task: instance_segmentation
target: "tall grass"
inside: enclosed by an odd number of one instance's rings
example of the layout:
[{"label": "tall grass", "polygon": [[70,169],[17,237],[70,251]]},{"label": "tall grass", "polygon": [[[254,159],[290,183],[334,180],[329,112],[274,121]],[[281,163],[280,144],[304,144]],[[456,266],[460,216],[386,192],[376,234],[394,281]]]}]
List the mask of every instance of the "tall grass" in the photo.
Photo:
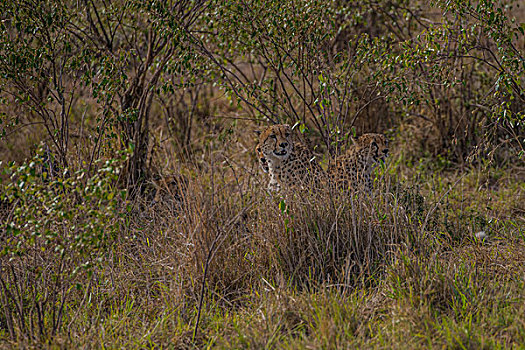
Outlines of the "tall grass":
[{"label": "tall grass", "polygon": [[[55,269],[70,270],[78,264],[72,254],[65,260],[56,259],[56,250],[14,250],[18,241],[3,225],[2,242],[9,242],[10,253],[2,256],[2,337],[5,344],[26,346],[47,342],[69,346],[86,342],[95,346],[149,347],[153,345],[243,347],[364,346],[370,347],[439,345],[474,347],[518,344],[525,337],[520,322],[524,248],[522,214],[523,185],[512,176],[499,176],[499,190],[481,186],[486,176],[474,173],[451,181],[436,176],[402,179],[412,172],[399,164],[397,153],[377,175],[374,191],[370,194],[337,192],[331,188],[316,191],[302,190],[268,193],[264,179],[253,174],[254,167],[222,166],[224,162],[179,165],[187,175],[161,177],[141,195],[111,200],[118,229],[109,244],[99,248],[92,266],[75,276],[54,274]],[[34,208],[34,215],[49,215],[46,202],[18,193],[26,208]],[[38,311],[42,304],[59,312],[60,323],[53,322],[53,314],[47,311],[38,332]],[[12,224],[12,214],[21,203],[14,201],[3,208],[3,221]],[[39,175],[30,178],[31,188],[44,189],[51,185]],[[66,203],[92,208],[96,202],[81,201],[88,194],[80,190],[78,199]],[[57,228],[73,223],[58,213],[49,224]],[[68,194],[70,180],[66,180],[66,193],[49,188],[49,204],[56,195]],[[42,244],[51,238],[37,235],[26,244]],[[485,195],[496,198],[490,210],[483,209]],[[23,171],[4,185],[4,189],[23,180]],[[487,230],[488,239],[475,238],[476,231]],[[59,303],[48,298],[53,294],[61,298]],[[108,200],[107,192],[100,192],[101,199]],[[90,217],[76,216],[77,223]]]},{"label": "tall grass", "polygon": [[[0,348],[52,347],[121,348],[497,348],[520,347],[524,342],[525,177],[523,127],[523,10],[511,2],[436,1],[433,8],[416,1],[250,1],[204,1],[164,2],[139,0],[122,2],[14,1],[0,4]],[[294,124],[323,166],[348,146],[351,135],[383,131],[392,142],[390,159],[377,172],[372,193],[341,192],[331,187],[267,192],[267,176],[257,169],[253,130],[278,121]]]}]

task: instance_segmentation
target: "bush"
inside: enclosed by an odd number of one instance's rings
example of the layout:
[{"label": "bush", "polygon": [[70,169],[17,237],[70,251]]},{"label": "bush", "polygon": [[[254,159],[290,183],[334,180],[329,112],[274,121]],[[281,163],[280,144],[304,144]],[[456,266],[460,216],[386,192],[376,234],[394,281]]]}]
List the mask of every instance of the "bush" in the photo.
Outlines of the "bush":
[{"label": "bush", "polygon": [[0,298],[4,312],[2,316],[12,339],[24,342],[43,342],[53,337],[74,320],[70,318],[74,312],[78,314],[84,306],[85,297],[90,291],[95,275],[112,249],[112,244],[121,228],[122,202],[127,192],[119,190],[116,185],[125,157],[104,162],[95,174],[89,175],[84,168],[68,176],[67,171],[52,180],[44,165],[42,150],[33,159],[21,165],[12,164],[2,170],[10,175],[10,181],[2,186],[0,199],[8,209],[3,213],[0,227],[2,247],[0,259]]},{"label": "bush", "polygon": [[[434,1],[429,4],[410,0],[188,1],[51,1],[18,0],[0,2],[0,159],[4,162],[0,188],[0,346],[103,347],[279,347],[287,343],[291,347],[455,347],[510,346],[523,343],[523,307],[506,299],[521,300],[522,280],[504,270],[523,272],[515,261],[523,261],[523,124],[524,96],[523,10],[516,1]],[[276,122],[293,124],[324,167],[350,146],[351,137],[366,132],[384,132],[392,142],[391,155],[384,168],[378,169],[373,193],[341,193],[331,189],[268,193],[254,153],[254,129]],[[492,280],[500,281],[507,290],[499,292]],[[486,290],[499,301],[490,302]]]}]

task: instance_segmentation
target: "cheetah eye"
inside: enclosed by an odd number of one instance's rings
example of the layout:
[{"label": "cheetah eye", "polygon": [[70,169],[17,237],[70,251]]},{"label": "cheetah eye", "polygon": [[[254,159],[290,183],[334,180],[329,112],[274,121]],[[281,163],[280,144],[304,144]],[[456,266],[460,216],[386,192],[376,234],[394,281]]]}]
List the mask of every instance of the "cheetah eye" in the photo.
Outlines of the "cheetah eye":
[{"label": "cheetah eye", "polygon": [[288,138],[290,135],[290,133],[285,133],[285,137]]},{"label": "cheetah eye", "polygon": [[261,152],[261,148],[259,146],[256,150],[257,152]]},{"label": "cheetah eye", "polygon": [[269,136],[270,138],[275,139],[276,139],[276,135],[273,134]]}]

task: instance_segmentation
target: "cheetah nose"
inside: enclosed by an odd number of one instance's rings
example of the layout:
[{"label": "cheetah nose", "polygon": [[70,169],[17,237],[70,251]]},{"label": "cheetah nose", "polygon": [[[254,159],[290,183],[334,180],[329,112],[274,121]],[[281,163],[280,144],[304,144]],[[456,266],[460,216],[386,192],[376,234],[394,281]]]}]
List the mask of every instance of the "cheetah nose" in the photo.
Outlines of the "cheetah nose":
[{"label": "cheetah nose", "polygon": [[288,146],[288,143],[286,142],[284,142],[280,144],[280,147],[284,148]]}]

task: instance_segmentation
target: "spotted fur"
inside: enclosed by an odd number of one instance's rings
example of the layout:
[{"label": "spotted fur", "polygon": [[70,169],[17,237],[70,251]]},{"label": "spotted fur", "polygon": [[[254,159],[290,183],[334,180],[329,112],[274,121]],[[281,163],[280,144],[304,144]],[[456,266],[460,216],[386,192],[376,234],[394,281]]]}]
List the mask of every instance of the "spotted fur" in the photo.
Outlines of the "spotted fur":
[{"label": "spotted fur", "polygon": [[294,134],[290,126],[285,124],[270,126],[259,135],[259,142],[256,147],[256,152],[258,156],[261,168],[270,175],[269,189],[274,190],[299,186],[305,188],[317,184],[321,178],[327,177],[325,173],[306,146],[301,143]]},{"label": "spotted fur", "polygon": [[385,160],[388,155],[388,141],[383,134],[369,133],[361,135],[347,151],[346,153],[336,158],[328,167],[328,173],[333,182],[340,188],[371,191],[373,187],[372,178],[372,173],[379,163]]},{"label": "spotted fur", "polygon": [[360,190],[371,191],[373,187],[372,178],[373,171],[380,162],[384,161],[388,154],[388,142],[384,135],[372,133],[364,134],[354,141],[353,145],[348,149],[346,153],[337,157],[329,165],[326,173],[315,160],[312,154],[305,145],[298,141],[289,125],[272,125],[259,134],[259,141],[256,147],[257,156],[262,170],[270,175],[269,189],[273,190],[294,187],[298,185],[302,187],[330,183],[338,188],[349,190]]}]

